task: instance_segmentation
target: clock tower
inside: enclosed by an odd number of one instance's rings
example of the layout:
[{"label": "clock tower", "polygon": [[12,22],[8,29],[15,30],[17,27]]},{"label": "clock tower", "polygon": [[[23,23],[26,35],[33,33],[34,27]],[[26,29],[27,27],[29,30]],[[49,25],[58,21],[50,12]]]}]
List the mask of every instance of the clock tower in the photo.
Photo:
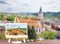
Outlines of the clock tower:
[{"label": "clock tower", "polygon": [[41,6],[38,14],[38,18],[40,22],[41,21],[43,20],[43,14]]}]

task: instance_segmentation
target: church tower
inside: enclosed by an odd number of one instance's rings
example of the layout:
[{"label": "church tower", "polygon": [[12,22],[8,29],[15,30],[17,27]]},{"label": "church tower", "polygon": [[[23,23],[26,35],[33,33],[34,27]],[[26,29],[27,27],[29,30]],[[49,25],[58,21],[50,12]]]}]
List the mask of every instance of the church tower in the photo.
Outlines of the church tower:
[{"label": "church tower", "polygon": [[[39,27],[41,24],[41,26],[38,30],[39,34],[41,31],[41,29],[42,31],[44,26],[43,19],[43,14],[41,6],[38,14],[38,19]],[[39,30],[40,30],[40,31],[39,32]]]},{"label": "church tower", "polygon": [[38,18],[40,22],[41,21],[43,20],[43,14],[41,6],[38,14]]}]

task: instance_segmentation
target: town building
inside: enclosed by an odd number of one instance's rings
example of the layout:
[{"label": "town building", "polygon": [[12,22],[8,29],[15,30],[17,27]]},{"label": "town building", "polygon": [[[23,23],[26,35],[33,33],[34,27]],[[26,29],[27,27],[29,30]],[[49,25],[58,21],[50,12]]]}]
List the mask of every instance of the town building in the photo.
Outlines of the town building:
[{"label": "town building", "polygon": [[40,33],[40,32],[45,30],[46,28],[47,30],[47,25],[44,24],[43,19],[43,15],[42,8],[40,8],[40,10],[38,14],[38,18],[20,18],[17,16],[15,17],[14,22],[15,23],[27,23],[30,27],[34,26],[35,28],[35,30],[37,34]]}]

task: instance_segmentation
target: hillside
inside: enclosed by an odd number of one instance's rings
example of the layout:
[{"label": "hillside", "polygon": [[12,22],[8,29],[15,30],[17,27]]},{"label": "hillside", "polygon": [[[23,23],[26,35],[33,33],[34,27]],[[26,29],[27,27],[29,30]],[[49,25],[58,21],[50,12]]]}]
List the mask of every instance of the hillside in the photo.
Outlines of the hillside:
[{"label": "hillside", "polygon": [[[7,15],[11,15],[15,16],[16,15],[22,17],[27,17],[25,16],[29,17],[33,16],[34,17],[38,17],[38,13],[0,13],[0,15],[5,15],[3,14]],[[44,18],[60,18],[60,12],[44,12]]]}]

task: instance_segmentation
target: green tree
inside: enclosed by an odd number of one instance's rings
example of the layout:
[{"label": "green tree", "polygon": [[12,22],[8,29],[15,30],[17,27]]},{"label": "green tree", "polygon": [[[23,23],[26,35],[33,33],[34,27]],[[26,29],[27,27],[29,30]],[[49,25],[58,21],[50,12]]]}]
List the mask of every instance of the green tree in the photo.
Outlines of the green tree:
[{"label": "green tree", "polygon": [[0,15],[0,20],[3,20],[3,15]]},{"label": "green tree", "polygon": [[44,38],[45,39],[54,39],[56,35],[56,32],[50,31],[42,31],[44,32],[40,33],[40,37]]},{"label": "green tree", "polygon": [[32,39],[36,39],[36,34],[34,26],[32,26],[32,30],[31,31],[32,35]]},{"label": "green tree", "polygon": [[29,26],[28,27],[28,38],[31,39],[31,30]]},{"label": "green tree", "polygon": [[7,20],[9,21],[13,21],[14,20],[14,16],[8,16]]},{"label": "green tree", "polygon": [[3,33],[1,34],[0,35],[0,39],[5,39],[5,34]]},{"label": "green tree", "polygon": [[34,26],[33,25],[31,29],[28,25],[28,35],[29,39],[36,39],[36,34]]},{"label": "green tree", "polygon": [[2,17],[0,15],[0,20],[2,20]]}]

